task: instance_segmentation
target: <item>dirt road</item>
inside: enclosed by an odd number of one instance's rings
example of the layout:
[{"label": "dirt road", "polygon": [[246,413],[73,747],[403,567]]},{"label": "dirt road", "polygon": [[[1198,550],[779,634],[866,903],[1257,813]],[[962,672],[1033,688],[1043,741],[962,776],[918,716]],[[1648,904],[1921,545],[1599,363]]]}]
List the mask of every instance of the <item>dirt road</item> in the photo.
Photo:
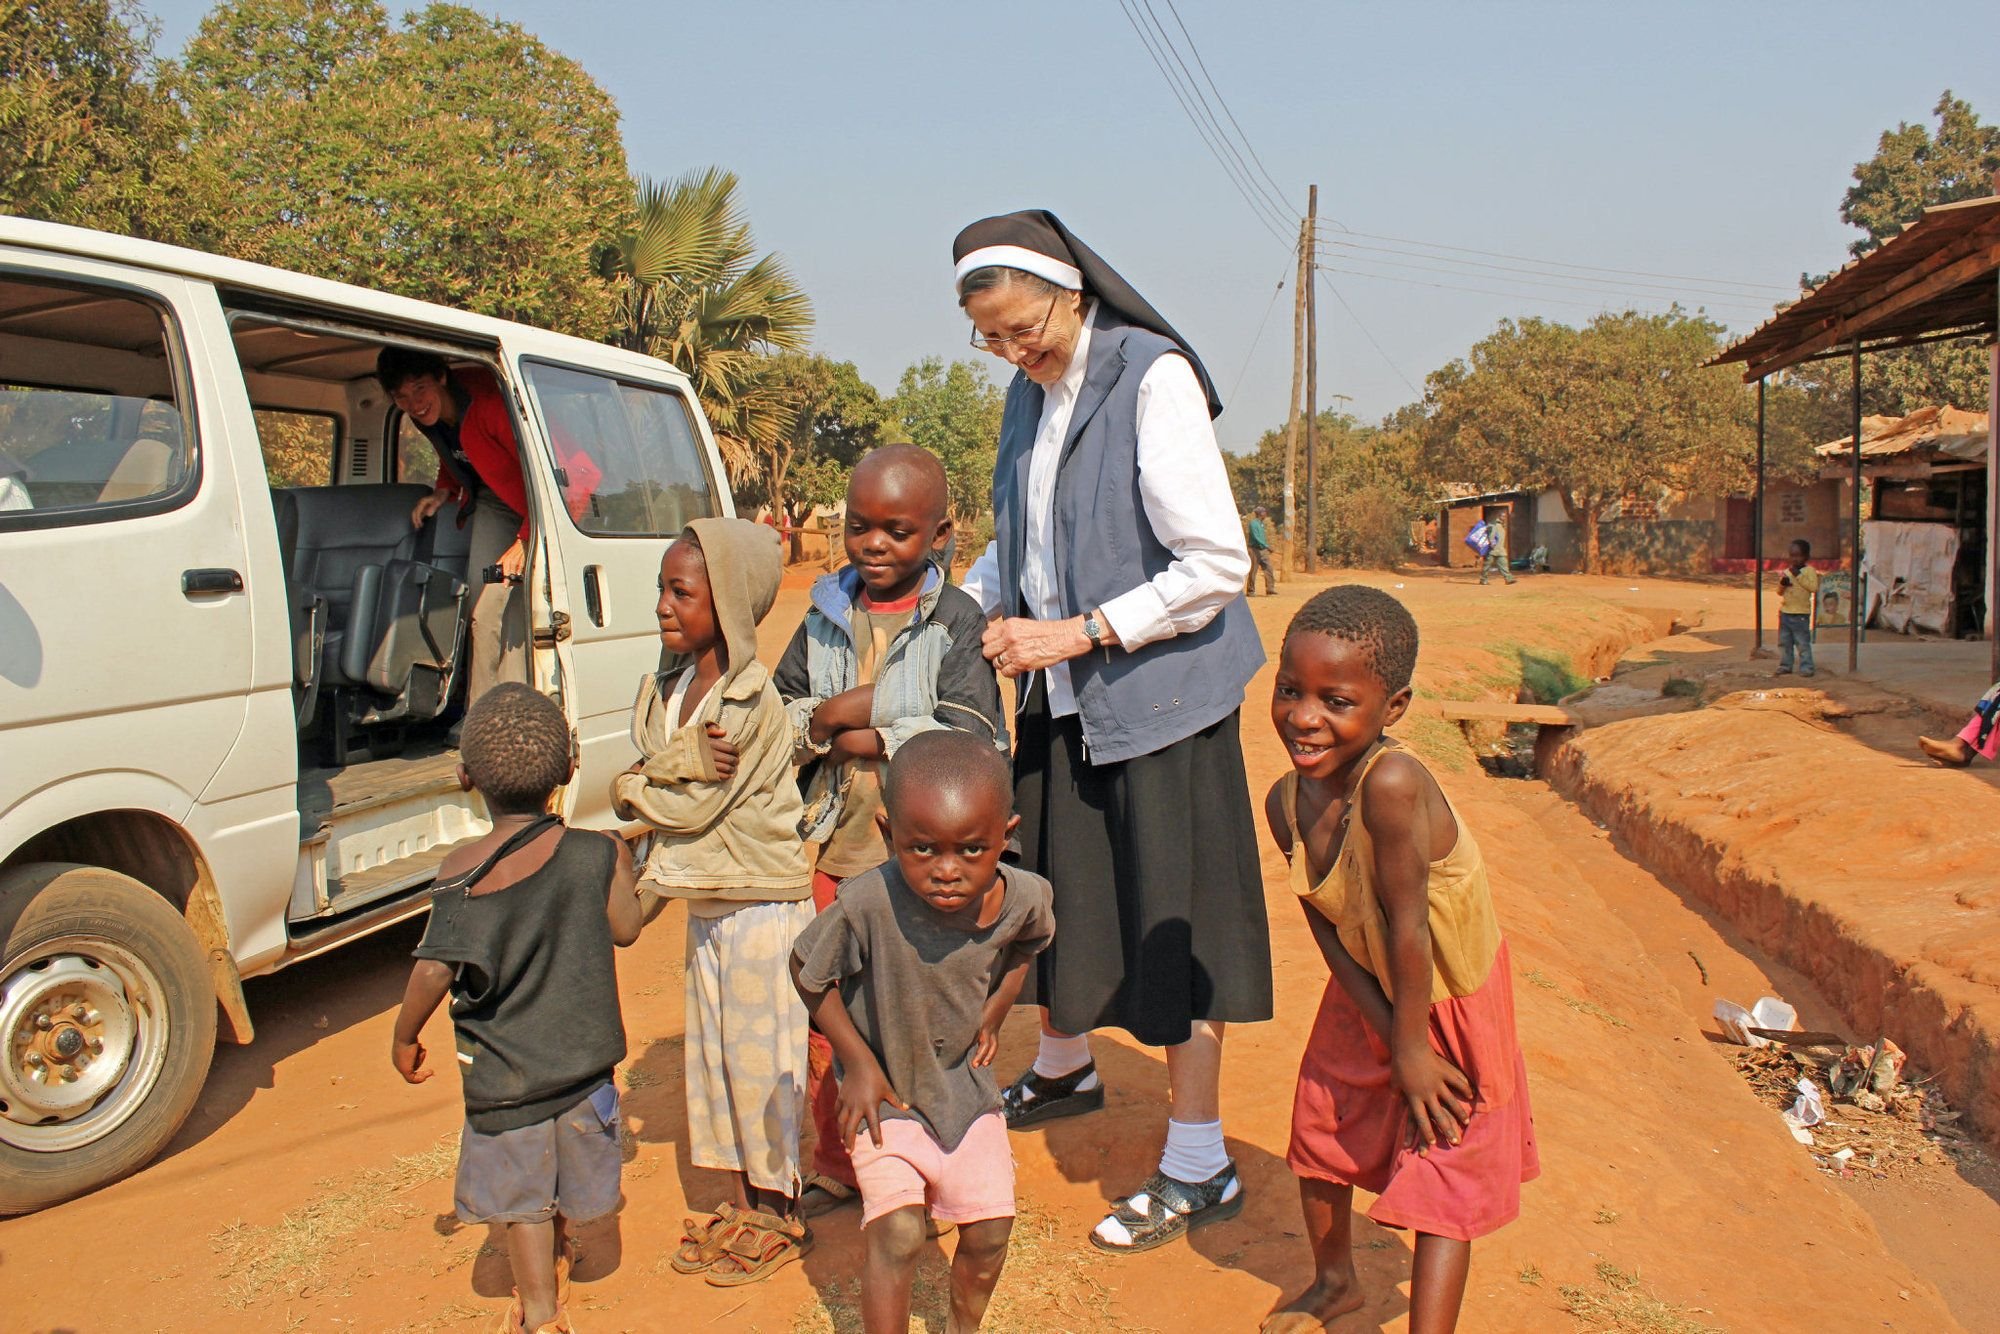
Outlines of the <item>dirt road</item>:
[{"label": "dirt road", "polygon": [[[1956,1329],[1936,1290],[1888,1251],[1867,1216],[1799,1152],[1777,1119],[1710,1050],[1682,997],[1601,892],[1603,839],[1591,825],[1531,785],[1496,783],[1462,760],[1451,727],[1419,708],[1409,732],[1427,752],[1461,761],[1445,778],[1486,852],[1514,955],[1519,1008],[1546,1174],[1525,1190],[1522,1221],[1475,1248],[1466,1330]],[[449,1212],[458,1089],[448,1076],[411,1089],[388,1069],[388,1033],[416,931],[406,928],[249,986],[261,1036],[251,1049],[223,1048],[202,1103],[167,1155],[135,1177],[68,1205],[0,1225],[0,1324],[15,1331],[483,1329],[507,1291],[506,1263]],[[1157,1054],[1106,1039],[1098,1052],[1111,1092],[1106,1112],[1015,1137],[1023,1220],[989,1327],[1000,1330],[1245,1329],[1308,1276],[1293,1187],[1283,1159],[1296,1057],[1326,976],[1268,843],[1264,867],[1275,942],[1278,1018],[1232,1033],[1224,1077],[1225,1126],[1251,1195],[1244,1214],[1181,1245],[1121,1261],[1098,1256],[1081,1241],[1109,1198],[1142,1178],[1156,1158],[1166,1075]],[[672,1274],[665,1264],[687,1202],[709,1203],[716,1186],[683,1165],[680,918],[670,912],[620,962],[631,1057],[623,1071],[630,1145],[622,1213],[588,1233],[575,1310],[583,1330],[854,1331],[859,1245],[853,1214],[830,1217],[810,1258],[762,1287],[725,1293]],[[1418,683],[1426,696],[1511,693],[1523,670],[1590,670],[1666,629],[1666,595],[1613,603],[1610,584],[1543,578],[1510,589],[1412,574],[1373,578],[1410,602],[1427,634]],[[1409,1238],[1361,1223],[1358,1260],[1372,1303],[1339,1328],[1401,1330],[1407,1303]],[[1257,796],[1287,762],[1265,723],[1270,668],[1251,687],[1243,734]],[[1254,606],[1271,646],[1310,586],[1296,582]],[[1011,1072],[1031,1058],[1033,1022],[1021,1015],[1008,1029],[1000,1065]],[[803,587],[789,587],[770,621],[769,653],[803,611]],[[448,1024],[440,1015],[425,1042],[448,1052]],[[937,1312],[934,1268],[924,1310]]]}]

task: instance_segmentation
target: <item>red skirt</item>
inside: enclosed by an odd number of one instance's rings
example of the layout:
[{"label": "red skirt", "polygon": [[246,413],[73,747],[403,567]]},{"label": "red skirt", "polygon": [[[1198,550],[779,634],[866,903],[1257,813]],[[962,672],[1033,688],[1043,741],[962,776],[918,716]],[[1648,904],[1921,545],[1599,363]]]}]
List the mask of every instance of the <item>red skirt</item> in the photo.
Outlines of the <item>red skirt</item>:
[{"label": "red skirt", "polygon": [[1288,1161],[1296,1175],[1357,1187],[1379,1196],[1368,1216],[1381,1225],[1467,1241],[1491,1233],[1518,1217],[1520,1186],[1540,1172],[1524,1064],[1515,1031],[1509,950],[1503,939],[1485,983],[1469,996],[1449,998],[1430,1006],[1429,1025],[1433,1046],[1467,1074],[1476,1091],[1472,1117],[1457,1146],[1440,1145],[1421,1156],[1405,1145],[1408,1105],[1390,1083],[1388,1050],[1336,979],[1329,979],[1302,1062],[1296,1094]]}]

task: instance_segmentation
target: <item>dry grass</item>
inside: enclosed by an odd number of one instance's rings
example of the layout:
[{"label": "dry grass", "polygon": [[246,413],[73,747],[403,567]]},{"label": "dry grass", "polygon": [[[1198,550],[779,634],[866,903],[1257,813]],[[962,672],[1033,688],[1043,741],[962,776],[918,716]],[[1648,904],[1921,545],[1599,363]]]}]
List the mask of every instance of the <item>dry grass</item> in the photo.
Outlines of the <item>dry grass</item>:
[{"label": "dry grass", "polygon": [[[987,1334],[1073,1334],[1107,1328],[1111,1323],[1106,1313],[1111,1294],[1093,1273],[1100,1260],[1087,1244],[1067,1233],[1052,1215],[1023,1202],[1014,1224],[1006,1266],[981,1329]],[[830,1284],[795,1313],[791,1334],[862,1334],[859,1279]],[[946,1326],[949,1309],[948,1259],[931,1258],[920,1265],[913,1285],[911,1334],[939,1334]],[[1147,1327],[1124,1323],[1118,1328],[1143,1334]],[[947,1258],[952,1240],[940,1239]]]},{"label": "dry grass", "polygon": [[231,1306],[242,1310],[274,1290],[295,1293],[317,1285],[330,1257],[346,1253],[339,1241],[363,1228],[391,1226],[413,1212],[395,1197],[412,1187],[449,1176],[456,1166],[457,1138],[454,1134],[418,1153],[396,1158],[388,1167],[372,1169],[344,1183],[330,1180],[318,1184],[323,1193],[269,1226],[253,1227],[235,1222],[212,1235],[212,1247],[221,1258],[228,1285],[222,1297]]},{"label": "dry grass", "polygon": [[1577,1012],[1589,1015],[1615,1028],[1631,1028],[1629,1022],[1592,1001],[1576,997],[1563,992],[1559,984],[1537,970],[1531,969],[1524,974],[1525,980],[1535,987],[1555,992],[1567,1007]]},{"label": "dry grass", "polygon": [[1590,1291],[1576,1285],[1563,1285],[1559,1290],[1566,1310],[1578,1323],[1578,1328],[1610,1334],[1725,1334],[1720,1328],[1692,1319],[1693,1314],[1709,1314],[1701,1309],[1675,1306],[1640,1288],[1639,1275],[1622,1270],[1607,1261],[1600,1261],[1595,1270],[1603,1291]]}]

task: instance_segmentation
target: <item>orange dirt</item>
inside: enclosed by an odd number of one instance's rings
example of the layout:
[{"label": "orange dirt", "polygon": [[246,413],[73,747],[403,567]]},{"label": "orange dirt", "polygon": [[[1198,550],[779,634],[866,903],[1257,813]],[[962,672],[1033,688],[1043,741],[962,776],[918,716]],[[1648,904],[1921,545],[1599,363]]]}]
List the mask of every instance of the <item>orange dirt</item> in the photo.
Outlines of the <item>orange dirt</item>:
[{"label": "orange dirt", "polygon": [[[1455,727],[1420,709],[1409,730],[1426,752],[1458,762],[1443,777],[1486,850],[1517,970],[1515,984],[1545,1165],[1517,1223],[1476,1247],[1463,1328],[1498,1331],[1571,1329],[1570,1306],[1600,1311],[1657,1297],[1690,1321],[1647,1329],[1960,1329],[1932,1286],[1888,1250],[1867,1215],[1794,1144],[1774,1113],[1712,1052],[1662,962],[1607,901],[1645,889],[1594,828],[1538,785],[1488,781],[1465,758]],[[461,1120],[455,1080],[405,1087],[387,1067],[388,1034],[416,932],[408,926],[248,987],[261,1036],[250,1049],[223,1048],[200,1106],[166,1156],[132,1179],[41,1214],[0,1224],[9,1330],[449,1330],[482,1328],[508,1290],[507,1264],[450,1215],[450,1142]],[[1121,1261],[1097,1256],[1081,1240],[1110,1197],[1138,1182],[1156,1157],[1166,1078],[1158,1054],[1107,1040],[1098,1053],[1112,1091],[1106,1112],[1015,1137],[1024,1219],[989,1327],[1004,1330],[1244,1328],[1309,1276],[1293,1184],[1283,1162],[1294,1066],[1326,975],[1268,843],[1264,863],[1276,958],[1277,1021],[1233,1032],[1224,1073],[1225,1120],[1250,1193],[1245,1214],[1170,1248]],[[823,1219],[817,1251],[764,1286],[725,1293],[673,1274],[664,1264],[689,1201],[712,1201],[717,1184],[684,1166],[681,1062],[681,918],[669,913],[620,962],[631,1056],[623,1073],[631,1148],[621,1215],[588,1231],[574,1302],[584,1330],[852,1330],[859,1247],[853,1213]],[[1409,572],[1369,578],[1410,602],[1427,632],[1419,689],[1464,698],[1511,696],[1520,651],[1562,653],[1600,675],[1625,646],[1667,632],[1671,594],[1649,590],[1616,607],[1624,582],[1529,578],[1513,589]],[[1336,1328],[1402,1330],[1407,1305],[1409,1238],[1361,1221],[1355,1239],[1370,1304]],[[1285,767],[1264,718],[1269,668],[1251,688],[1244,732],[1256,796]],[[1271,645],[1312,584],[1297,580],[1255,607]],[[789,581],[764,644],[773,653],[803,610],[803,581]],[[1024,1014],[1010,1024],[1000,1063],[1010,1073],[1031,1058],[1034,1023]],[[433,1053],[451,1050],[442,1013],[425,1036]],[[1617,1328],[1602,1314],[1577,1327]]]}]

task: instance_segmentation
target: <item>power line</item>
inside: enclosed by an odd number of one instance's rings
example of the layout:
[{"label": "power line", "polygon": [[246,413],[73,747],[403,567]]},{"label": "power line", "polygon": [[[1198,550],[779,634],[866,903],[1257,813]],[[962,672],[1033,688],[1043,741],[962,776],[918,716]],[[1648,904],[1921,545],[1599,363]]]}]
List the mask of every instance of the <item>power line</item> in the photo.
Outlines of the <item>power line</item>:
[{"label": "power line", "polygon": [[[1686,298],[1693,304],[1723,307],[1768,315],[1768,307],[1755,306],[1750,298],[1707,293],[1691,293],[1662,286],[1640,283],[1615,283],[1605,280],[1586,280],[1570,281],[1564,276],[1538,275],[1493,280],[1510,282],[1516,285],[1543,286],[1592,294],[1618,295],[1656,300],[1665,297],[1676,299]],[[1487,275],[1395,259],[1358,256],[1354,262],[1479,279]],[[1533,270],[1509,269],[1508,273],[1535,274]],[[1330,240],[1329,245],[1341,244]]]},{"label": "power line", "polygon": [[1417,387],[1393,360],[1347,301],[1345,297],[1326,275],[1333,270],[1316,265],[1316,276],[1327,288],[1384,362],[1420,400],[1425,392]]},{"label": "power line", "polygon": [[1751,292],[1782,292],[1795,296],[1795,290],[1788,285],[1763,283],[1587,265],[1392,236],[1343,230],[1343,234],[1370,240],[1388,241],[1419,248],[1480,255],[1555,268],[1563,268],[1633,277],[1657,278],[1722,287],[1748,288]]},{"label": "power line", "polygon": [[1277,299],[1284,289],[1285,283],[1282,277],[1277,283],[1272,296],[1254,334],[1240,369],[1226,401],[1234,399],[1248,370]]},{"label": "power line", "polygon": [[1284,189],[1265,167],[1251,142],[1234,115],[1209,72],[1196,44],[1172,0],[1165,0],[1203,76],[1242,142],[1277,199],[1284,200]]},{"label": "power line", "polygon": [[[1631,278],[1592,278],[1581,272],[1565,272],[1472,260],[1453,259],[1444,256],[1383,246],[1371,246],[1328,236],[1325,243],[1340,249],[1429,260],[1451,265],[1588,285],[1597,288],[1614,287],[1624,290],[1655,290],[1674,294],[1712,297],[1728,302],[1749,305],[1758,301],[1752,294],[1718,288],[1704,289],[1698,285],[1674,286]],[[1369,262],[1396,265],[1396,260],[1378,259]],[[1457,269],[1436,269],[1437,272],[1455,272]]]},{"label": "power line", "polygon": [[1126,0],[1119,0],[1121,9],[1172,93],[1205,145],[1263,226],[1282,244],[1289,248],[1293,244],[1283,233],[1282,226],[1273,224],[1269,204],[1255,195],[1237,175],[1237,171],[1214,141],[1154,46],[1153,40],[1139,22],[1135,11]]},{"label": "power line", "polygon": [[[1222,127],[1201,91],[1178,48],[1164,28],[1152,6],[1151,0],[1139,0],[1151,22],[1185,78],[1187,87],[1207,114],[1209,122],[1241,168],[1245,180],[1279,211],[1281,217],[1290,213],[1284,202],[1283,190],[1272,181],[1272,189],[1267,189],[1258,183],[1251,173],[1242,151],[1238,150]],[[1256,153],[1237,125],[1238,136],[1254,158]],[[1184,36],[1188,35],[1176,11],[1175,18]],[[1197,64],[1201,63],[1198,51],[1193,51]],[[1223,102],[1218,89],[1216,95],[1218,103]],[[1193,50],[1192,38],[1188,37],[1189,47]],[[1225,102],[1223,106],[1224,114],[1229,112]],[[1234,116],[1230,115],[1231,124],[1235,124]],[[1210,79],[1210,88],[1215,87]],[[1297,215],[1290,215],[1294,220]]]},{"label": "power line", "polygon": [[1499,290],[1433,282],[1421,279],[1321,265],[1322,271],[1422,287],[1479,294],[1514,300],[1571,306],[1600,311],[1606,310],[1616,303],[1608,301],[1590,302],[1563,298],[1537,293]]}]

